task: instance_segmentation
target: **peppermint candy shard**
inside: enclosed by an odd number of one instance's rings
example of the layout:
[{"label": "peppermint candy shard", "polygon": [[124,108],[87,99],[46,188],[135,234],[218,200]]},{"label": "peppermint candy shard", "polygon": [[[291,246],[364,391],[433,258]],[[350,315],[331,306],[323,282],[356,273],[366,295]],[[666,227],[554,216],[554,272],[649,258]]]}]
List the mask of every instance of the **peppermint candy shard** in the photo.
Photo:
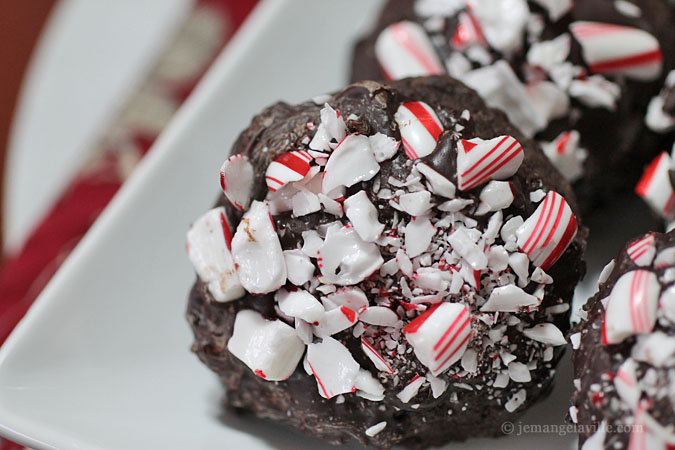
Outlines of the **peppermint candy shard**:
[{"label": "peppermint candy shard", "polygon": [[551,323],[540,323],[531,328],[524,329],[523,334],[527,337],[535,341],[554,346],[565,345],[566,341],[560,329],[555,325]]},{"label": "peppermint candy shard", "polygon": [[512,136],[502,136],[485,141],[479,138],[468,140],[461,139],[458,145],[457,168],[458,190],[466,191],[478,186],[492,179],[503,180],[512,176],[517,172],[524,158],[524,152],[522,147]]},{"label": "peppermint candy shard", "polygon": [[303,179],[310,169],[310,163],[313,158],[307,151],[291,151],[282,154],[275,159],[267,168],[265,176],[266,182],[269,190],[275,192],[290,182],[299,181]]},{"label": "peppermint candy shard", "polygon": [[497,287],[491,292],[487,302],[479,309],[483,312],[518,312],[526,308],[537,307],[540,302],[538,298],[524,291],[517,286],[510,284],[505,286]]},{"label": "peppermint candy shard", "polygon": [[422,377],[417,375],[395,396],[403,403],[407,403],[418,394],[419,390],[426,381],[426,377]]},{"label": "peppermint candy shard", "polygon": [[354,285],[359,283],[379,269],[384,261],[376,244],[363,241],[351,226],[332,227],[327,230],[325,240],[320,248],[317,260],[323,277],[330,283],[341,285]]},{"label": "peppermint candy shard", "polygon": [[423,102],[407,102],[401,104],[398,108],[394,116],[395,121],[399,128],[403,145],[406,153],[410,159],[419,159],[432,153],[436,146],[438,138],[443,131],[443,125],[431,106]]},{"label": "peppermint candy shard", "polygon": [[655,274],[650,271],[639,269],[627,273],[621,276],[613,288],[606,306],[602,331],[602,341],[604,345],[621,343],[625,338],[638,334],[642,334],[651,332],[655,323],[661,286]]},{"label": "peppermint candy shard", "polygon": [[275,300],[278,304],[279,308],[283,314],[294,318],[298,318],[310,323],[317,322],[324,318],[325,312],[323,305],[311,294],[304,289],[288,290],[281,288],[275,294]]},{"label": "peppermint candy shard", "polygon": [[231,301],[242,297],[245,293],[236,271],[234,261],[230,251],[232,234],[222,206],[209,211],[199,218],[191,227],[187,234],[187,248],[188,256],[198,276],[207,286],[209,291],[216,301],[223,302]]},{"label": "peppermint candy shard", "polygon": [[663,57],[658,40],[651,34],[641,29],[617,25],[594,22],[580,21],[571,23],[570,30],[581,46],[584,59],[592,72],[603,74],[622,74],[630,78],[642,81],[652,81],[659,77],[662,71]]},{"label": "peppermint candy shard", "polygon": [[241,310],[236,315],[234,324],[233,333],[227,344],[228,351],[244,363],[258,376],[268,381],[279,381],[287,379],[295,370],[304,352],[305,346],[297,334],[294,328],[279,320],[269,321],[260,314],[252,310]]},{"label": "peppermint candy shard", "polygon": [[364,190],[362,190],[344,200],[344,210],[347,217],[354,226],[355,230],[362,239],[367,242],[372,242],[378,239],[384,229],[384,224],[379,223],[377,210]]},{"label": "peppermint candy shard", "polygon": [[327,194],[341,186],[350,187],[359,182],[371,180],[379,171],[380,167],[376,159],[367,136],[356,134],[350,134],[342,140],[330,156],[326,164],[324,174],[322,185],[322,193]]},{"label": "peppermint candy shard", "polygon": [[428,165],[424,163],[418,163],[415,167],[420,174],[424,176],[429,186],[429,189],[435,194],[447,198],[454,198],[456,192],[455,185],[450,180]]},{"label": "peppermint candy shard", "polygon": [[359,318],[356,312],[345,306],[340,306],[339,308],[333,309],[326,312],[321,320],[313,328],[315,335],[319,337],[328,337],[333,335],[353,326]]},{"label": "peppermint candy shard", "polygon": [[656,252],[654,233],[650,233],[629,245],[627,251],[629,257],[637,266],[647,266],[651,264]]},{"label": "peppermint candy shard", "polygon": [[455,363],[460,360],[466,350],[471,334],[471,315],[467,307],[458,303],[438,303],[416,318],[403,329],[408,341],[412,346],[419,361],[431,370],[432,375],[436,376],[443,372]]},{"label": "peppermint candy shard", "polygon": [[556,192],[550,191],[535,211],[518,229],[516,233],[518,238],[517,243],[519,248],[526,253],[534,265],[546,271],[557,261],[570,244],[576,235],[578,228],[577,220],[568,204],[562,196]]},{"label": "peppermint candy shard", "polygon": [[338,341],[330,337],[325,337],[321,343],[314,343],[307,346],[307,360],[311,370],[316,379],[320,395],[324,398],[329,399],[340,394],[354,392],[356,380],[359,373],[360,366],[353,358],[348,349]]},{"label": "peppermint candy shard", "polygon": [[636,408],[640,398],[641,391],[639,387],[636,372],[637,366],[636,361],[632,358],[627,358],[621,365],[617,371],[613,380],[618,396],[632,407],[630,408]]},{"label": "peppermint candy shard", "polygon": [[422,26],[416,23],[408,21],[402,21],[386,27],[377,37],[374,47],[376,59],[386,79],[391,80],[416,76],[437,75],[444,74],[445,70],[426,32]]},{"label": "peppermint candy shard", "polygon": [[237,267],[237,273],[243,287],[252,294],[261,294],[275,291],[285,284],[287,276],[285,257],[266,202],[254,201],[249,209],[244,215],[238,227],[232,240],[232,255]]},{"label": "peppermint candy shard", "polygon": [[370,359],[378,370],[392,374],[395,372],[383,357],[382,357],[381,353],[370,344],[366,339],[362,337],[361,340],[361,347],[366,356]]},{"label": "peppermint candy shard", "polygon": [[462,11],[457,17],[458,23],[454,33],[451,39],[451,43],[454,48],[460,51],[462,51],[473,44],[478,44],[483,46],[487,45],[479,24],[475,17],[468,11]]},{"label": "peppermint candy shard", "polygon": [[347,130],[343,117],[326,102],[320,113],[320,117],[321,121],[314,136],[309,144],[309,149],[316,151],[331,151],[334,147],[333,142],[337,143],[341,141],[345,138]]},{"label": "peppermint candy shard", "polygon": [[665,152],[663,152],[653,160],[646,169],[642,177],[635,188],[635,192],[641,197],[656,211],[663,217],[670,220],[675,218],[675,192],[670,182],[669,172],[671,164],[671,157]]},{"label": "peppermint candy shard", "polygon": [[241,154],[237,154],[229,157],[223,164],[220,171],[220,183],[224,194],[228,201],[236,208],[243,211],[248,207],[250,203],[255,175],[254,169],[247,156]]}]

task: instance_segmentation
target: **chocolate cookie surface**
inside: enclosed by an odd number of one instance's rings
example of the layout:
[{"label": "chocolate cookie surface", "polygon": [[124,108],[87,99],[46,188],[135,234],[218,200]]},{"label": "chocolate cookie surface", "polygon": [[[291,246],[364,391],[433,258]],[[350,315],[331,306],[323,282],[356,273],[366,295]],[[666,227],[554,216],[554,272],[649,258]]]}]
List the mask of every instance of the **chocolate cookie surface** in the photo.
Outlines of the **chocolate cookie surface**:
[{"label": "chocolate cookie surface", "polygon": [[464,0],[441,2],[430,0],[389,0],[372,32],[356,45],[350,80],[399,78],[446,72],[477,90],[490,106],[502,109],[517,127],[541,141],[545,152],[566,177],[573,183],[583,210],[590,211],[598,201],[611,199],[616,192],[632,190],[646,164],[660,151],[669,149],[673,141],[664,131],[645,126],[649,101],[659,92],[667,75],[675,66],[675,15],[664,0],[588,0],[584,1]]},{"label": "chocolate cookie surface", "polygon": [[601,274],[599,291],[584,307],[584,321],[575,327],[570,337],[574,350],[573,356],[576,391],[572,398],[571,419],[579,425],[580,437],[579,447],[586,450],[623,448],[632,449],[666,449],[675,444],[675,233],[650,233],[631,240]]},{"label": "chocolate cookie surface", "polygon": [[190,294],[187,316],[195,335],[193,352],[224,381],[227,406],[284,423],[336,444],[352,439],[373,447],[388,448],[396,444],[422,448],[471,437],[501,435],[501,423],[513,419],[550,392],[556,365],[562,353],[573,289],[584,272],[585,229],[576,221],[577,209],[570,186],[552,166],[535,143],[511,126],[503,113],[488,108],[473,91],[446,76],[436,76],[381,84],[373,82],[352,85],[334,95],[297,105],[279,103],[264,110],[240,136],[222,170],[221,181],[225,194],[218,207],[197,220],[188,235],[188,253],[199,276]]}]

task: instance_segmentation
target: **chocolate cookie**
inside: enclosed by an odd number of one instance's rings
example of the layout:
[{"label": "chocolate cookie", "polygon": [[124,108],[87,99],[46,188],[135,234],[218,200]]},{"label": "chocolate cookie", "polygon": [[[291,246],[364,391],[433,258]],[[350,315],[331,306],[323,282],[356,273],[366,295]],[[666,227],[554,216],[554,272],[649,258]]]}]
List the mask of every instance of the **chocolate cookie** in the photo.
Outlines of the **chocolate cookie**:
[{"label": "chocolate cookie", "polygon": [[372,82],[356,83],[335,94],[297,105],[278,103],[264,110],[239,137],[220,172],[224,196],[218,206],[196,221],[188,233],[188,254],[199,276],[190,294],[187,316],[195,334],[194,353],[220,377],[227,389],[226,405],[290,425],[337,445],[353,438],[377,449],[399,444],[419,448],[480,436],[499,436],[501,424],[516,417],[550,392],[557,363],[563,351],[572,293],[584,270],[585,229],[577,222],[577,209],[570,186],[547,160],[535,142],[510,125],[504,113],[488,108],[474,91],[444,75],[382,84]]},{"label": "chocolate cookie", "polygon": [[667,450],[675,444],[675,231],[667,234],[649,233],[631,241],[603,271],[600,277],[599,292],[585,305],[582,315],[584,319],[570,336],[574,351],[573,355],[576,391],[573,396],[570,412],[571,420],[579,425],[580,447],[586,450],[622,448],[626,449]]},{"label": "chocolate cookie", "polygon": [[670,148],[664,135],[645,126],[648,104],[662,86],[666,76],[675,66],[675,14],[664,0],[588,0],[573,2],[569,0],[460,0],[441,2],[434,0],[389,0],[371,34],[356,45],[350,79],[393,79],[446,72],[475,89],[489,105],[503,110],[521,131],[542,141],[543,150],[574,186],[583,210],[589,211],[598,201],[611,199],[617,191],[632,190],[646,164],[661,150]]}]

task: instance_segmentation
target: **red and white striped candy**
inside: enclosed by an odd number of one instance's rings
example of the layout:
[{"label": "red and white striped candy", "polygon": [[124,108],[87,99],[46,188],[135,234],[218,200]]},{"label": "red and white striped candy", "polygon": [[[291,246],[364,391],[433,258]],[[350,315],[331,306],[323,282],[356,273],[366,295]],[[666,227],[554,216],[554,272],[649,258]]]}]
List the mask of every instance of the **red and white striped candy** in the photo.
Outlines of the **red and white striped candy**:
[{"label": "red and white striped candy", "polygon": [[671,157],[665,152],[663,152],[653,160],[646,169],[642,177],[636,187],[635,192],[640,196],[655,210],[666,219],[671,219],[675,218],[675,193],[670,181],[669,171],[671,164]]},{"label": "red and white striped candy", "polygon": [[393,374],[394,372],[392,368],[382,356],[380,352],[371,345],[366,339],[362,337],[361,340],[361,347],[363,351],[366,355],[373,363],[378,370]]},{"label": "red and white striped candy", "polygon": [[243,211],[247,208],[250,202],[254,180],[254,168],[245,155],[237,154],[229,157],[223,164],[220,171],[220,179],[221,187],[228,201],[236,208]]},{"label": "red and white striped candy", "polygon": [[282,154],[273,161],[268,167],[266,171],[266,182],[269,190],[274,192],[290,182],[298,181],[303,179],[310,169],[310,162],[313,158],[307,151],[291,151]]},{"label": "red and white striped candy", "polygon": [[470,12],[466,11],[459,14],[457,27],[451,39],[451,43],[454,48],[460,51],[466,49],[469,45],[474,44],[486,45],[486,42],[481,30],[478,22]]},{"label": "red and white striped candy", "polygon": [[405,336],[412,346],[417,357],[423,364],[429,368],[434,376],[438,375],[460,360],[466,349],[471,335],[471,314],[466,306],[456,303],[438,303],[409,323],[404,329]]},{"label": "red and white striped candy", "polygon": [[654,243],[655,243],[654,234],[651,233],[634,242],[627,248],[627,252],[631,260],[638,266],[646,266],[650,265],[655,255],[656,251]]},{"label": "red and white striped candy", "polygon": [[315,343],[308,345],[307,352],[307,360],[311,370],[317,381],[320,395],[325,398],[331,398],[339,394],[353,392],[356,390],[355,384],[360,368],[359,364],[355,361],[347,348],[338,341],[329,337],[325,337],[321,343]]},{"label": "red and white striped candy", "polygon": [[503,180],[512,176],[517,172],[524,158],[524,150],[517,140],[510,136],[501,136],[486,141],[479,138],[468,140],[462,139],[458,145],[457,172],[458,188],[464,191],[469,190],[492,179]]},{"label": "red and white striped candy", "polygon": [[570,24],[570,30],[581,46],[584,59],[592,72],[603,74],[623,74],[631,78],[644,81],[650,81],[659,77],[662,69],[663,57],[658,40],[651,34],[641,29],[611,24],[592,22],[581,21]]},{"label": "red and white striped candy", "polygon": [[340,332],[354,325],[357,321],[359,317],[356,312],[345,306],[340,306],[340,307],[326,312],[323,316],[313,328],[315,335],[319,337],[328,337]]},{"label": "red and white striped candy", "polygon": [[287,379],[293,373],[305,350],[305,345],[298,336],[294,328],[279,320],[268,320],[256,311],[246,309],[238,312],[235,319],[233,333],[227,344],[228,351],[243,362],[258,376],[268,381],[278,381]]},{"label": "red and white striped candy", "polygon": [[410,159],[416,159],[421,158],[430,154],[434,151],[438,138],[443,131],[443,126],[433,109],[427,104],[423,102],[407,102],[400,105],[395,114],[394,118],[399,128],[404,148],[406,153]]},{"label": "red and white striped candy", "polygon": [[445,70],[424,28],[415,22],[404,21],[390,25],[381,32],[375,43],[375,56],[386,79],[391,80],[417,76],[445,74]]},{"label": "red and white striped candy", "polygon": [[660,285],[656,276],[653,272],[639,269],[627,273],[620,277],[613,288],[608,301],[604,317],[602,333],[602,341],[604,345],[620,343],[629,336],[651,332],[655,323],[660,291]]},{"label": "red and white striped candy", "polygon": [[550,191],[534,213],[518,228],[517,233],[518,238],[517,243],[519,248],[526,253],[534,265],[547,271],[559,258],[567,248],[576,235],[578,227],[576,218],[563,196],[554,191]]},{"label": "red and white striped candy", "polygon": [[207,284],[209,291],[216,301],[225,302],[240,298],[245,292],[240,282],[230,250],[232,234],[222,206],[209,211],[197,220],[191,227],[187,234],[187,248],[188,256],[201,280]]},{"label": "red and white striped candy", "polygon": [[285,284],[287,277],[285,257],[266,202],[254,201],[249,209],[244,215],[238,227],[232,240],[232,255],[237,267],[237,273],[243,287],[252,294],[261,294],[275,291]]},{"label": "red and white striped candy", "polygon": [[633,408],[637,407],[641,392],[637,382],[636,371],[637,364],[633,358],[627,358],[621,365],[617,371],[613,381],[619,397],[627,403]]}]

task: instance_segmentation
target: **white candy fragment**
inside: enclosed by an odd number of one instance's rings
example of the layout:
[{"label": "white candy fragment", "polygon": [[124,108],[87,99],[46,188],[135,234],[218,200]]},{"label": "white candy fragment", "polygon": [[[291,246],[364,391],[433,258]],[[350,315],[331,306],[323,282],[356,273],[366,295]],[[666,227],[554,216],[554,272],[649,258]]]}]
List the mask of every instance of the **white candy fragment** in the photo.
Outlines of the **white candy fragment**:
[{"label": "white candy fragment", "polygon": [[403,211],[412,216],[419,216],[427,214],[433,206],[431,202],[431,192],[425,190],[404,194],[399,197],[399,204],[403,210]]},{"label": "white candy fragment", "polygon": [[356,134],[350,134],[342,140],[330,156],[325,167],[322,188],[323,194],[328,194],[335,189],[343,186],[350,187],[359,182],[372,179],[379,171],[380,167],[372,151],[368,137]]},{"label": "white candy fragment", "polygon": [[431,106],[423,102],[408,102],[400,104],[394,116],[394,119],[399,128],[403,145],[407,155],[411,159],[416,159],[421,158],[430,154],[434,151],[438,138],[443,131],[443,125]]},{"label": "white candy fragment", "polygon": [[426,179],[430,189],[434,194],[448,198],[455,198],[455,185],[449,180],[434,169],[424,163],[418,163],[415,167]]},{"label": "white candy fragment", "polygon": [[553,141],[542,143],[542,148],[545,154],[554,165],[565,177],[569,181],[576,181],[583,173],[583,164],[587,156],[587,152],[579,146],[580,135],[578,131],[574,130],[562,132]]},{"label": "white candy fragment", "polygon": [[540,323],[531,328],[525,329],[523,330],[523,334],[530,339],[549,345],[557,346],[566,344],[566,341],[560,329],[555,325],[551,323]]},{"label": "white candy fragment", "polygon": [[334,293],[327,296],[329,300],[338,305],[342,305],[348,308],[359,312],[368,306],[369,302],[364,292],[360,289],[356,287],[350,287],[348,288],[343,288],[338,290]]},{"label": "white candy fragment", "polygon": [[444,74],[444,69],[426,32],[422,26],[416,23],[408,21],[402,21],[391,25],[384,29],[377,38],[374,48],[376,58],[387,80],[391,80],[417,76]]},{"label": "white candy fragment", "polygon": [[675,323],[675,286],[671,286],[662,293],[659,302],[660,307],[664,314],[667,319],[674,323]]},{"label": "white candy fragment", "polygon": [[333,309],[325,312],[323,316],[313,328],[315,335],[319,337],[328,337],[333,335],[353,326],[358,321],[358,315],[356,312],[345,306],[340,306],[339,308]]},{"label": "white candy fragment", "polygon": [[578,226],[577,221],[570,207],[562,196],[551,190],[536,210],[517,230],[518,240],[518,247],[527,254],[535,266],[538,266],[547,271],[560,257],[570,244],[576,235]]},{"label": "white candy fragment", "polygon": [[485,253],[463,229],[459,228],[448,236],[447,239],[453,250],[471,265],[474,270],[482,270],[487,267],[488,259]]},{"label": "white candy fragment", "polygon": [[373,363],[378,370],[393,374],[394,372],[392,368],[382,356],[380,352],[371,345],[366,339],[362,337],[361,340],[361,347],[363,351],[366,355]]},{"label": "white candy fragment", "polygon": [[287,250],[283,251],[286,264],[287,272],[287,277],[290,282],[298,286],[302,285],[309,281],[314,275],[315,266],[305,254],[300,250],[297,249],[293,250]]},{"label": "white candy fragment", "polygon": [[232,255],[237,267],[237,273],[243,287],[252,294],[260,294],[275,291],[286,282],[286,265],[283,251],[270,214],[268,205],[264,202],[254,201],[249,209],[244,215],[238,227],[232,240]]},{"label": "white candy fragment", "polygon": [[419,217],[414,217],[408,224],[405,229],[405,251],[410,258],[414,258],[427,250],[436,231],[430,221],[428,216],[421,216]]},{"label": "white candy fragment", "polygon": [[317,381],[319,392],[321,396],[328,399],[340,394],[352,392],[356,389],[355,383],[360,369],[359,364],[355,361],[347,348],[338,341],[329,337],[325,337],[321,343],[314,343],[307,346],[307,359],[311,369]]},{"label": "white candy fragment", "polygon": [[330,151],[332,142],[338,143],[344,139],[346,135],[346,126],[344,120],[339,113],[326,103],[320,113],[321,121],[313,138],[309,144],[310,149],[318,151]]},{"label": "white candy fragment", "polygon": [[655,331],[655,332],[638,336],[637,341],[631,353],[636,360],[645,362],[655,367],[667,367],[669,362],[672,362],[672,358],[675,353],[675,340],[670,336],[661,331]]},{"label": "white candy fragment", "polygon": [[546,9],[549,16],[552,21],[556,22],[571,10],[573,5],[573,0],[535,0],[536,4],[537,3]]},{"label": "white candy fragment", "polygon": [[653,160],[646,169],[642,177],[636,187],[635,192],[641,197],[656,211],[664,218],[670,220],[675,218],[675,192],[670,182],[670,177],[669,172],[673,164],[671,159],[667,152],[663,152]]},{"label": "white candy fragment", "polygon": [[415,354],[422,364],[429,368],[435,377],[460,360],[466,350],[471,334],[471,316],[467,307],[457,303],[438,303],[408,324],[404,329],[405,336],[414,349]]},{"label": "white candy fragment", "polygon": [[534,296],[525,292],[520,288],[514,285],[505,285],[507,286],[497,287],[491,292],[488,301],[479,310],[486,312],[494,312],[498,311],[507,312],[517,312],[522,309],[537,306],[539,305],[539,300]]},{"label": "white candy fragment", "polygon": [[363,322],[367,324],[379,326],[394,326],[399,320],[398,315],[390,308],[379,306],[370,306],[359,314],[359,319]]},{"label": "white candy fragment", "polygon": [[432,392],[432,397],[436,398],[440,397],[447,389],[448,383],[443,379],[435,376],[430,373],[427,373],[426,378],[430,385]]},{"label": "white candy fragment", "polygon": [[319,250],[318,261],[319,267],[324,278],[330,283],[341,285],[353,285],[362,281],[380,268],[384,262],[376,244],[363,241],[352,227],[345,226],[340,228],[336,227],[329,228],[322,246]]},{"label": "white candy fragment", "polygon": [[581,332],[576,332],[578,333],[574,333],[569,336],[570,342],[572,346],[573,350],[577,350],[579,348],[581,340]]},{"label": "white candy fragment", "polygon": [[600,75],[593,75],[583,79],[575,79],[571,81],[568,91],[569,95],[578,100],[588,107],[593,108],[605,108],[612,111],[616,108],[616,103],[621,94],[620,86],[615,83],[611,82]]},{"label": "white candy fragment", "polygon": [[569,54],[571,46],[571,38],[568,33],[564,33],[549,41],[533,42],[527,53],[527,60],[529,64],[540,67],[548,72],[550,72],[565,61]]},{"label": "white candy fragment", "polygon": [[521,389],[515,393],[505,404],[505,408],[509,413],[513,412],[525,402],[527,394],[527,392],[525,389]]},{"label": "white candy fragment", "polygon": [[654,233],[650,233],[634,242],[627,247],[627,252],[631,260],[638,266],[647,266],[651,264],[656,252]]},{"label": "white candy fragment", "polygon": [[622,74],[630,78],[642,81],[650,81],[659,77],[662,69],[663,57],[658,40],[651,34],[641,29],[611,24],[593,22],[579,21],[571,24],[570,29],[575,38],[581,44],[583,57],[592,72],[603,74]]},{"label": "white candy fragment", "polygon": [[476,211],[476,215],[483,215],[490,212],[508,208],[514,200],[514,196],[509,182],[499,181],[491,181],[481,190],[480,197],[481,202]]},{"label": "white candy fragment", "polygon": [[378,239],[384,229],[384,224],[379,223],[377,210],[368,197],[365,191],[362,190],[351,196],[344,201],[344,210],[347,217],[360,237],[367,242],[372,242]]},{"label": "white candy fragment", "polygon": [[396,396],[403,403],[408,403],[411,399],[417,395],[422,385],[426,382],[426,378],[418,375],[416,375],[411,382],[406,385]]},{"label": "white candy fragment", "polygon": [[204,214],[193,224],[187,234],[187,253],[199,278],[205,283],[216,301],[224,302],[234,300],[243,296],[245,292],[237,274],[232,256],[229,249],[232,234],[225,215],[224,207],[218,207]]},{"label": "white candy fragment", "polygon": [[385,429],[387,425],[387,421],[382,421],[370,427],[365,430],[365,434],[370,437],[374,437],[375,436]]},{"label": "white candy fragment", "polygon": [[640,397],[641,391],[638,385],[636,374],[636,363],[634,359],[628,357],[621,365],[617,371],[613,381],[618,394],[620,398],[633,408],[637,407]]},{"label": "white candy fragment", "polygon": [[237,313],[234,324],[233,333],[227,345],[229,352],[246,364],[256,375],[268,381],[278,381],[287,379],[294,371],[304,352],[305,345],[292,327],[279,320],[270,321],[265,319],[261,314],[251,310],[242,310]]},{"label": "white candy fragment", "polygon": [[671,70],[665,80],[663,89],[658,96],[653,97],[648,106],[647,113],[645,117],[645,121],[648,127],[653,131],[657,133],[667,133],[671,131],[675,128],[675,117],[667,113],[664,109],[667,93],[666,89],[672,89],[675,84],[675,70]]},{"label": "white candy fragment", "polygon": [[251,200],[253,185],[255,176],[253,167],[246,155],[237,154],[229,157],[223,164],[220,171],[220,179],[221,187],[228,201],[236,208],[243,211],[247,208]]},{"label": "white candy fragment", "polygon": [[598,286],[599,286],[607,280],[611,274],[614,269],[616,261],[617,260],[613,259],[611,261],[604,266],[600,274],[598,281]]},{"label": "white candy fragment", "polygon": [[275,159],[267,168],[265,175],[266,182],[269,190],[274,192],[280,189],[285,185],[291,182],[302,180],[310,170],[310,162],[313,158],[307,151],[291,151],[282,154]]},{"label": "white candy fragment", "polygon": [[531,381],[531,375],[527,365],[516,361],[514,361],[508,364],[508,369],[509,377],[515,382],[519,383],[523,383]]},{"label": "white candy fragment", "polygon": [[275,293],[275,299],[282,313],[295,318],[299,318],[307,322],[311,323],[319,321],[324,318],[325,310],[321,303],[311,294],[303,289],[299,289],[292,292],[282,288]]},{"label": "white candy fragment", "polygon": [[379,163],[392,158],[397,152],[400,145],[399,141],[382,133],[379,132],[374,135],[368,137],[373,152],[376,160]]},{"label": "white candy fragment", "polygon": [[530,14],[526,0],[468,0],[468,4],[472,13],[479,23],[483,34],[492,48],[502,53],[509,54],[520,49],[523,41],[523,36]]},{"label": "white candy fragment", "polygon": [[299,217],[319,211],[321,208],[321,204],[317,195],[305,189],[299,189],[301,190],[292,197],[292,204],[293,216]]},{"label": "white candy fragment", "polygon": [[384,399],[384,388],[380,382],[368,371],[363,369],[360,369],[356,379],[355,386],[357,390],[357,395],[363,398],[365,398],[371,401],[380,401]]},{"label": "white candy fragment", "polygon": [[602,339],[603,344],[616,344],[633,335],[651,332],[655,322],[661,285],[653,272],[644,270],[633,270],[621,276],[613,288],[608,301],[604,317]]},{"label": "white candy fragment", "polygon": [[487,182],[492,179],[501,180],[511,177],[517,172],[524,158],[524,152],[521,145],[512,136],[502,136],[485,141],[479,138],[474,138],[470,140],[461,139],[458,145],[457,170],[458,189],[466,191]]},{"label": "white candy fragment", "polygon": [[559,87],[554,83],[547,81],[537,81],[529,83],[526,87],[526,92],[534,108],[547,123],[552,120],[566,116],[569,112],[570,104],[569,97],[566,92]]}]

